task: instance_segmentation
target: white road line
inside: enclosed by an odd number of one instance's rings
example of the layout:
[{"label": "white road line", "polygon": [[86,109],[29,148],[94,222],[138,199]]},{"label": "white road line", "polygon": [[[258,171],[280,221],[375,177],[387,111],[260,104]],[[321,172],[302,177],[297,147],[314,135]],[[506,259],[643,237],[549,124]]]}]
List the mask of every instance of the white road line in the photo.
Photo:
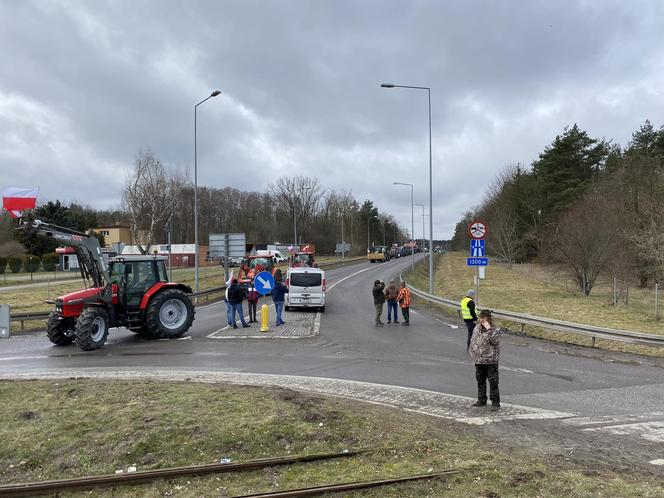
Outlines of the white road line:
[{"label": "white road line", "polygon": [[49,357],[47,356],[19,356],[15,357],[10,357],[0,358],[0,361],[16,361],[23,360],[40,359],[44,359]]},{"label": "white road line", "polygon": [[313,335],[315,336],[319,335],[320,329],[321,315],[323,314],[319,311],[318,311],[314,320]]},{"label": "white road line", "polygon": [[457,329],[460,327],[457,325],[451,324],[437,318],[435,318],[435,320],[453,329]]},{"label": "white road line", "polygon": [[380,266],[376,267],[370,267],[356,272],[334,283],[330,286],[328,287],[328,291],[332,290],[335,286],[357,275],[369,270],[377,268],[380,268]]},{"label": "white road line", "polygon": [[664,465],[664,459],[653,459],[655,460],[651,460],[649,463],[653,465],[657,465],[659,466]]},{"label": "white road line", "polygon": [[[185,337],[181,337],[174,340],[176,340],[180,341],[187,340],[191,340],[192,338],[191,336],[187,336]],[[161,341],[170,341],[174,339],[165,338],[162,338]]]}]

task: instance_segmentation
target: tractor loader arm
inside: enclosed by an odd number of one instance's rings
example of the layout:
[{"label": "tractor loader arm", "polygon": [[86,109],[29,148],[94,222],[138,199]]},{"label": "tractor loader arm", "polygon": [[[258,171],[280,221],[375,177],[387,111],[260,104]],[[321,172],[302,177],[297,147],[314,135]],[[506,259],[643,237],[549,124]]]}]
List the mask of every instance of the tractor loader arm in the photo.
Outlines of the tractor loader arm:
[{"label": "tractor loader arm", "polygon": [[107,266],[102,254],[98,239],[96,237],[67,228],[43,222],[39,220],[22,223],[17,229],[23,231],[26,235],[54,240],[64,245],[73,247],[78,258],[82,277],[87,281],[92,281],[93,286],[104,290],[101,300],[110,302],[111,296],[111,290],[110,279]]}]

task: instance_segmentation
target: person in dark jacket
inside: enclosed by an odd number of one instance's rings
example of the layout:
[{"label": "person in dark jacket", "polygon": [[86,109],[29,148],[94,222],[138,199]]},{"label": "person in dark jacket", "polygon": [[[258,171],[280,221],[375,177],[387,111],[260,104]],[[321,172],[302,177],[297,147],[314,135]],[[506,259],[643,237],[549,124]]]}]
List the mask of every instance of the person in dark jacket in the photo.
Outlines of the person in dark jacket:
[{"label": "person in dark jacket", "polygon": [[283,283],[281,278],[277,278],[275,281],[275,285],[272,291],[272,298],[274,302],[275,306],[276,316],[276,326],[280,326],[286,322],[282,318],[282,314],[284,306],[285,294],[289,292],[288,287]]},{"label": "person in dark jacket", "polygon": [[238,282],[237,278],[234,278],[230,287],[228,290],[228,301],[230,302],[232,309],[232,327],[237,329],[236,318],[236,313],[238,313],[243,327],[250,327],[250,325],[245,321],[243,307],[242,308],[243,295],[243,291]]},{"label": "person in dark jacket", "polygon": [[392,323],[392,313],[394,316],[394,322],[395,324],[399,323],[398,318],[398,307],[397,298],[399,294],[399,290],[395,285],[394,281],[390,281],[389,285],[386,290],[385,293],[387,304],[387,322],[388,324]]},{"label": "person in dark jacket", "polygon": [[249,320],[250,323],[257,322],[256,316],[258,299],[259,299],[259,295],[258,291],[254,288],[254,281],[252,280],[247,289],[247,297]]},{"label": "person in dark jacket", "polygon": [[373,287],[372,291],[375,308],[375,325],[378,327],[382,327],[385,325],[381,320],[383,306],[386,300],[384,292],[385,286],[384,281],[376,280]]},{"label": "person in dark jacket", "polygon": [[500,409],[499,379],[498,370],[500,351],[500,338],[501,330],[493,325],[491,310],[482,310],[479,315],[479,322],[476,326],[471,339],[469,353],[475,365],[478,388],[478,399],[472,406],[486,406],[487,402],[486,385],[488,379],[490,390],[490,398],[492,402],[492,412]]}]

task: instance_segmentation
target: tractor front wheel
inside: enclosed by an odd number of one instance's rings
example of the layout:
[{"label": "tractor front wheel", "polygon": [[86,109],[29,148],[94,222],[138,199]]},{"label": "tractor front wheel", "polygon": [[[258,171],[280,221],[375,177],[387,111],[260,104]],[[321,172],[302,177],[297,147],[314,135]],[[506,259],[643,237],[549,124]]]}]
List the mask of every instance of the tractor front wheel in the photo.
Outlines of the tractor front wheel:
[{"label": "tractor front wheel", "polygon": [[96,350],[102,347],[106,341],[109,331],[109,318],[107,313],[103,308],[95,307],[87,307],[77,319],[75,330],[75,339],[80,348],[86,351]]},{"label": "tractor front wheel", "polygon": [[188,295],[181,290],[177,289],[168,289],[162,291],[152,298],[148,306],[146,314],[146,327],[152,337],[165,338],[176,338],[180,337],[189,330],[194,319],[195,312],[194,307]]},{"label": "tractor front wheel", "polygon": [[47,324],[47,336],[52,343],[58,346],[70,345],[75,339],[75,321],[71,318],[64,318],[62,317],[54,311],[50,313]]}]

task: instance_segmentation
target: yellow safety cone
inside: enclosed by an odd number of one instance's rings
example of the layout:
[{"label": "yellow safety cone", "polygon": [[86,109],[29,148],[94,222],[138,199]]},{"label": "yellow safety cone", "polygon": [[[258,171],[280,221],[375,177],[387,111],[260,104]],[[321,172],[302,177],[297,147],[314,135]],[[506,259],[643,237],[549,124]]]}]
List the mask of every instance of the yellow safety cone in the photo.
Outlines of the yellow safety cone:
[{"label": "yellow safety cone", "polygon": [[268,322],[268,306],[264,303],[261,308],[261,325],[260,332],[267,332],[269,331]]}]

